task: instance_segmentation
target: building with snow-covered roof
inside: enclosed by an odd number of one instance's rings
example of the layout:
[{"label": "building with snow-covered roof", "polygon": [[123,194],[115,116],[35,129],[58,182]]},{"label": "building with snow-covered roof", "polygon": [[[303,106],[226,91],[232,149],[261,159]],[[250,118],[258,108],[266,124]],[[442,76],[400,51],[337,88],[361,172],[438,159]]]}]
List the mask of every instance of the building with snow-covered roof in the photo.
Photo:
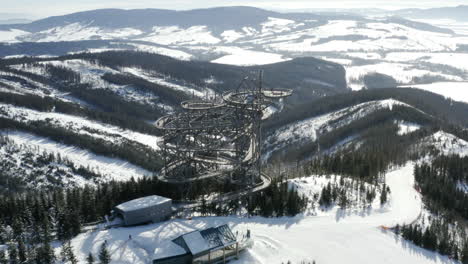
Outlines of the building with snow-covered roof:
[{"label": "building with snow-covered roof", "polygon": [[122,218],[124,225],[127,226],[135,225],[152,222],[158,222],[166,220],[172,215],[172,200],[161,196],[153,195],[151,196],[143,197],[126,202],[119,205],[114,208],[114,215],[118,217]]},{"label": "building with snow-covered roof", "polygon": [[236,237],[232,232],[228,225],[221,225],[221,226],[210,228],[203,230],[197,230],[187,233],[176,238],[169,242],[162,245],[155,250],[153,264],[184,264],[195,263],[199,264],[206,263],[216,263],[225,262],[231,258],[237,258],[240,251],[251,245],[250,237],[244,236],[245,240],[239,242]]}]

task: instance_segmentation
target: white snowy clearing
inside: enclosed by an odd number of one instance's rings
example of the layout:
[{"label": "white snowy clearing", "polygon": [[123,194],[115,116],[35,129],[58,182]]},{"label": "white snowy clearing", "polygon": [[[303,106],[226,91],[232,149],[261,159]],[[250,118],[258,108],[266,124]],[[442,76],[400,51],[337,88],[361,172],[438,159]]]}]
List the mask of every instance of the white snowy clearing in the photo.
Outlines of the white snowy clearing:
[{"label": "white snowy clearing", "polygon": [[[29,149],[34,151],[39,154],[46,153],[59,154],[62,158],[71,161],[76,166],[81,166],[90,169],[96,173],[100,174],[104,178],[96,179],[100,181],[108,181],[112,180],[121,181],[129,181],[132,177],[136,179],[152,175],[151,172],[125,161],[94,154],[86,150],[75,147],[62,144],[43,137],[28,133],[16,131],[0,131],[0,135],[7,136],[14,144],[26,147]],[[65,177],[60,180],[67,186],[74,185],[83,186],[86,184],[93,184],[92,180],[87,180],[81,177],[76,176],[74,177]]]},{"label": "white snowy clearing", "polygon": [[153,53],[160,54],[171,57],[181,60],[190,60],[193,56],[190,54],[179,50],[162,47],[148,45],[131,43],[126,43],[135,47],[136,47],[136,50],[141,51]]},{"label": "white snowy clearing", "polygon": [[423,84],[416,85],[400,86],[401,87],[410,87],[422,89],[434,93],[439,94],[447,98],[451,98],[453,100],[468,103],[468,82],[435,82],[437,83]]},{"label": "white snowy clearing", "polygon": [[194,95],[202,98],[206,94],[213,94],[214,92],[210,89],[206,88],[198,90],[193,86],[191,88],[189,83],[183,85],[175,83],[176,81],[168,77],[163,75],[156,72],[147,71],[142,69],[131,67],[121,67],[120,70],[121,72],[128,73],[146,80],[175,90],[183,92],[189,95]]},{"label": "white snowy clearing", "polygon": [[287,58],[280,54],[250,50],[240,48],[230,47],[219,47],[213,50],[222,53],[229,53],[226,55],[211,61],[211,62],[215,63],[235,65],[243,66],[256,65],[270,64],[290,60],[290,58]]},{"label": "white snowy clearing", "polygon": [[15,42],[19,42],[19,40],[17,40],[17,37],[19,37],[30,33],[28,32],[16,29],[10,29],[12,30],[4,31],[0,31],[0,42],[4,42],[8,43]]},{"label": "white snowy clearing", "polygon": [[[370,64],[359,66],[345,65],[348,85],[354,90],[360,90],[364,85],[362,79],[364,76],[370,73],[378,73],[388,75],[394,78],[399,83],[403,84],[412,83],[417,78],[428,76],[443,78],[444,80],[457,81],[463,81],[464,79],[460,76],[444,74],[435,70],[418,69],[415,65],[408,63],[381,62],[374,64]],[[336,60],[335,58],[330,61]]]},{"label": "white snowy clearing", "polygon": [[82,23],[72,23],[64,26],[51,28],[40,32],[26,34],[22,34],[16,38],[23,41],[42,42],[67,41],[74,41],[94,39],[109,39],[128,38],[139,35],[143,33],[142,30],[131,28],[107,29],[91,26],[92,22],[88,24]]},{"label": "white snowy clearing", "polygon": [[154,43],[165,45],[183,44],[187,45],[202,44],[215,44],[220,42],[221,40],[212,35],[211,31],[208,30],[206,26],[194,26],[184,29],[177,26],[162,26],[164,27],[155,26],[150,34],[138,40],[153,42]]},{"label": "white snowy clearing", "polygon": [[397,131],[398,135],[404,135],[419,130],[421,127],[421,125],[415,123],[409,122],[403,121],[405,122],[399,122],[398,125],[399,130]]},{"label": "white snowy clearing", "polygon": [[76,133],[90,136],[95,138],[99,138],[117,144],[123,140],[133,141],[150,147],[156,150],[160,149],[157,144],[162,139],[159,137],[141,133],[121,128],[111,125],[89,120],[89,119],[82,117],[53,112],[42,112],[21,107],[5,104],[0,104],[0,117],[3,117],[25,123],[32,121],[45,121],[54,126],[65,128]]},{"label": "white snowy clearing", "polygon": [[[80,261],[84,261],[89,252],[97,254],[102,243],[107,240],[113,263],[147,263],[152,260],[153,254],[158,247],[164,245],[166,241],[191,231],[228,223],[236,231],[243,232],[247,229],[251,230],[254,241],[253,247],[246,252],[242,253],[240,259],[232,262],[236,264],[253,263],[280,263],[290,260],[294,263],[304,260],[316,260],[319,264],[353,263],[410,263],[414,264],[457,263],[445,257],[415,246],[389,231],[384,231],[380,226],[392,226],[397,224],[410,223],[419,217],[422,205],[420,194],[413,189],[414,180],[412,163],[387,173],[386,182],[392,191],[388,205],[382,208],[366,209],[357,213],[345,211],[336,208],[323,215],[315,216],[299,215],[295,217],[270,218],[254,217],[250,218],[236,217],[202,217],[191,220],[173,220],[162,223],[128,228],[120,228],[84,233],[73,239],[72,244]],[[171,251],[170,247],[164,250]]]}]

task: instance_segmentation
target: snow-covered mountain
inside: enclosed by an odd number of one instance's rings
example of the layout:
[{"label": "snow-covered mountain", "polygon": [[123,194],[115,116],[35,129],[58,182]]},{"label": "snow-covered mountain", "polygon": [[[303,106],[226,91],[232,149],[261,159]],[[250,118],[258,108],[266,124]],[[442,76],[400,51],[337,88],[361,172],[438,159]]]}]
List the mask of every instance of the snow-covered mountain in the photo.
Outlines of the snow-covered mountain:
[{"label": "snow-covered mountain", "polygon": [[[5,60],[0,71],[0,130],[5,137],[3,164],[8,173],[6,177],[24,187],[39,186],[78,186],[112,180],[123,181],[133,178],[137,179],[157,173],[161,165],[158,143],[161,137],[153,122],[165,114],[180,110],[180,103],[191,98],[201,99],[218,95],[229,89],[234,89],[246,74],[256,68],[179,60],[155,54],[136,52],[112,51],[92,54],[77,54],[68,56],[48,58],[21,58]],[[271,88],[277,87],[295,89],[295,95],[282,103],[303,102],[328,95],[347,92],[344,70],[340,65],[312,58],[298,58],[289,61],[264,66],[266,83],[275,85]],[[40,171],[51,171],[55,177],[33,177]],[[28,139],[31,149],[22,147]],[[44,157],[52,157],[40,164]],[[14,149],[21,151],[13,156]],[[60,178],[68,179],[61,182]]]},{"label": "snow-covered mountain", "polygon": [[[227,7],[186,11],[105,9],[47,18],[26,24],[0,25],[0,127],[0,197],[0,205],[0,254],[24,238],[29,246],[39,223],[49,231],[40,210],[49,212],[54,239],[66,238],[80,263],[91,254],[97,255],[105,240],[113,262],[125,263],[147,263],[174,250],[166,243],[186,232],[227,223],[240,233],[250,228],[255,244],[233,263],[312,263],[314,259],[319,263],[456,263],[465,245],[465,211],[467,182],[463,157],[468,155],[468,103],[468,97],[459,97],[468,77],[468,27],[459,22],[439,24],[421,20],[415,21],[393,16],[361,16],[350,13],[281,13],[246,7]],[[163,137],[153,123],[162,116],[181,110],[180,102],[191,99],[210,99],[238,87],[240,79],[254,74],[259,69],[264,69],[264,87],[292,89],[294,93],[268,109],[269,119],[262,124],[263,172],[272,177],[269,188],[226,203],[210,199],[232,188],[228,183],[212,182],[207,193],[196,194],[197,185],[190,189],[196,199],[206,198],[210,206],[192,204],[177,217],[189,216],[191,220],[175,219],[160,223],[129,227],[109,228],[96,224],[118,203],[145,195],[156,194],[179,200],[180,186],[160,182],[155,176],[162,168],[160,143]],[[407,242],[408,234],[398,229],[416,225],[426,238]],[[437,253],[422,249],[429,235],[436,235]],[[403,10],[399,14],[426,19],[428,15],[415,15],[422,10]],[[439,186],[430,185],[441,175],[426,175],[446,168]],[[52,250],[66,252],[66,245],[54,240]],[[289,209],[302,203],[302,213],[289,213]],[[64,223],[73,222],[78,228],[69,233]],[[418,167],[429,160],[434,169]],[[437,19],[437,10],[423,11]],[[451,242],[449,249],[441,242]],[[379,9],[368,14],[378,15]]]},{"label": "snow-covered mountain", "polygon": [[[20,54],[48,49],[70,54],[60,57],[45,56],[33,58],[9,57],[0,72],[0,91],[17,96],[50,97],[64,104],[75,104],[84,109],[124,114],[144,122],[151,122],[165,113],[177,110],[180,101],[194,97],[202,98],[213,93],[235,88],[235,84],[248,72],[259,66],[231,66],[228,64],[247,65],[259,65],[265,70],[265,86],[295,89],[294,95],[286,100],[283,105],[288,115],[295,115],[293,105],[309,103],[321,97],[347,92],[346,87],[356,88],[382,82],[384,77],[397,85],[415,86],[462,100],[456,91],[431,88],[418,83],[443,80],[448,88],[456,81],[462,87],[467,75],[463,47],[468,38],[449,29],[395,17],[369,18],[352,15],[318,15],[303,13],[280,13],[245,7],[232,7],[188,11],[148,10],[99,10],[43,19],[26,25],[0,26],[2,32],[13,37],[2,51]],[[424,128],[428,125],[399,115],[401,109],[409,109],[429,118],[452,118],[451,122],[466,122],[461,116],[464,109],[449,117],[445,108],[440,116],[434,115],[433,109],[424,109],[403,100],[397,100],[389,96],[372,100],[359,100],[328,111],[306,115],[276,127],[266,139],[266,156],[287,150],[291,145],[301,145],[327,153],[358,145],[366,140],[365,132],[374,125],[337,135],[365,119],[386,112],[392,112],[392,121],[401,137]],[[109,146],[121,141],[137,149],[143,147],[156,151],[157,133],[135,128],[135,125],[120,127],[122,122],[102,117],[93,119],[92,123],[68,121],[71,117],[84,119],[92,115],[61,110],[57,113],[49,113],[53,108],[44,109],[30,108],[26,103],[11,105],[17,99],[10,99],[1,106],[5,109],[3,117],[21,124],[42,122],[56,129],[64,129],[80,137],[86,137],[93,141],[102,140]],[[136,50],[150,53],[130,53],[125,50]],[[327,143],[315,141],[323,135]],[[89,54],[78,53],[86,49],[90,45]],[[173,59],[154,54],[161,53],[177,59]],[[242,14],[235,19],[222,18]],[[212,19],[207,19],[208,14],[215,14]],[[137,17],[146,19],[141,24]],[[327,61],[302,56],[318,57]],[[368,76],[375,76],[370,82]],[[392,111],[394,105],[398,111]]]},{"label": "snow-covered mountain", "polygon": [[398,85],[412,85],[439,82],[462,82],[468,80],[467,67],[468,26],[462,22],[441,23],[437,20],[413,21],[398,17],[368,17],[349,14],[329,13],[314,14],[310,13],[281,13],[248,7],[225,7],[218,8],[183,11],[159,10],[155,9],[133,10],[103,9],[48,18],[21,25],[0,25],[0,56],[42,55],[46,56],[80,52],[100,52],[110,50],[138,50],[162,54],[185,60],[203,60],[217,63],[241,65],[260,65],[290,60],[295,57],[312,56],[341,64],[346,68],[348,86],[356,90],[366,86],[365,75],[377,73],[389,76]]}]

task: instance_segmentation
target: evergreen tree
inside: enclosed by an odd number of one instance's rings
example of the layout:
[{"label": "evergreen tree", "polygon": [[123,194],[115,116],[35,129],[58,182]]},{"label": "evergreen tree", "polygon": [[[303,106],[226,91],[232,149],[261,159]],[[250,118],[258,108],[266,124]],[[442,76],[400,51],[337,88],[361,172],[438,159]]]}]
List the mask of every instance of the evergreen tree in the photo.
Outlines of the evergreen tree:
[{"label": "evergreen tree", "polygon": [[18,263],[18,253],[17,248],[15,243],[9,243],[8,246],[8,250],[9,262],[10,264],[14,264]]},{"label": "evergreen tree", "polygon": [[427,228],[424,233],[422,237],[422,245],[423,247],[431,250],[435,250],[437,246],[437,239],[433,234],[430,229],[431,228]]},{"label": "evergreen tree", "polygon": [[77,264],[78,262],[73,252],[73,249],[70,241],[67,241],[62,247],[62,251],[61,253],[62,257],[62,261],[66,262],[70,262],[72,264]]},{"label": "evergreen tree", "polygon": [[21,263],[26,262],[27,258],[27,250],[24,242],[23,239],[20,238],[18,242],[18,256],[19,260]]},{"label": "evergreen tree", "polygon": [[380,201],[381,205],[385,204],[386,203],[388,198],[387,197],[387,188],[386,184],[384,184],[381,192]]},{"label": "evergreen tree", "polygon": [[56,258],[55,257],[54,250],[51,246],[50,244],[51,240],[50,229],[50,224],[47,216],[45,216],[42,221],[42,238],[41,245],[38,247],[36,255],[36,262],[40,263],[49,264],[53,264]]},{"label": "evergreen tree", "polygon": [[464,264],[468,264],[468,240],[466,241],[465,241],[463,249],[461,255],[461,262]]},{"label": "evergreen tree", "polygon": [[99,254],[99,258],[100,264],[109,264],[110,262],[110,257],[109,253],[107,249],[107,241],[104,241],[104,242],[101,246]]},{"label": "evergreen tree", "polygon": [[6,259],[6,254],[4,250],[0,250],[0,264],[7,264],[8,262],[7,257]]},{"label": "evergreen tree", "polygon": [[89,256],[86,258],[87,262],[87,264],[93,264],[95,260],[94,261],[94,257],[91,252],[87,255]]},{"label": "evergreen tree", "polygon": [[328,185],[324,187],[323,188],[321,192],[320,200],[319,201],[319,205],[322,206],[327,207],[331,205],[332,199],[331,189],[331,185],[329,182]]},{"label": "evergreen tree", "polygon": [[346,191],[347,190],[343,188],[340,193],[339,200],[339,205],[341,209],[345,209],[348,205],[348,199]]}]

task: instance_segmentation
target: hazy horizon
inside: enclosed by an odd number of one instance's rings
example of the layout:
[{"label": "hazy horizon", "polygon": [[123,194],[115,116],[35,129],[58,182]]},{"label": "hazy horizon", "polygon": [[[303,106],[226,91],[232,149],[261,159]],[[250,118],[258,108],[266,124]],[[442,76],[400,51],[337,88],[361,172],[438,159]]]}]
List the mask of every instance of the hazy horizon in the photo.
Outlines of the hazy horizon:
[{"label": "hazy horizon", "polygon": [[4,3],[0,15],[0,19],[24,18],[31,19],[37,19],[52,16],[63,15],[76,12],[106,8],[134,9],[147,8],[154,8],[178,10],[185,10],[225,6],[249,6],[278,11],[324,9],[353,9],[374,8],[392,10],[411,8],[423,8],[446,7],[468,4],[467,0],[459,0],[437,1],[431,0],[411,1],[395,0],[390,3],[384,0],[363,1],[351,0],[307,1],[300,0],[278,1],[263,0],[251,1],[242,0],[238,1],[223,0],[219,1],[211,0],[203,0],[195,2],[184,0],[162,1],[158,0],[154,1],[147,0],[130,2],[118,0],[119,1],[104,0],[98,1],[86,0],[74,1],[73,3],[55,0],[44,0],[40,2],[29,0],[18,0]]}]

